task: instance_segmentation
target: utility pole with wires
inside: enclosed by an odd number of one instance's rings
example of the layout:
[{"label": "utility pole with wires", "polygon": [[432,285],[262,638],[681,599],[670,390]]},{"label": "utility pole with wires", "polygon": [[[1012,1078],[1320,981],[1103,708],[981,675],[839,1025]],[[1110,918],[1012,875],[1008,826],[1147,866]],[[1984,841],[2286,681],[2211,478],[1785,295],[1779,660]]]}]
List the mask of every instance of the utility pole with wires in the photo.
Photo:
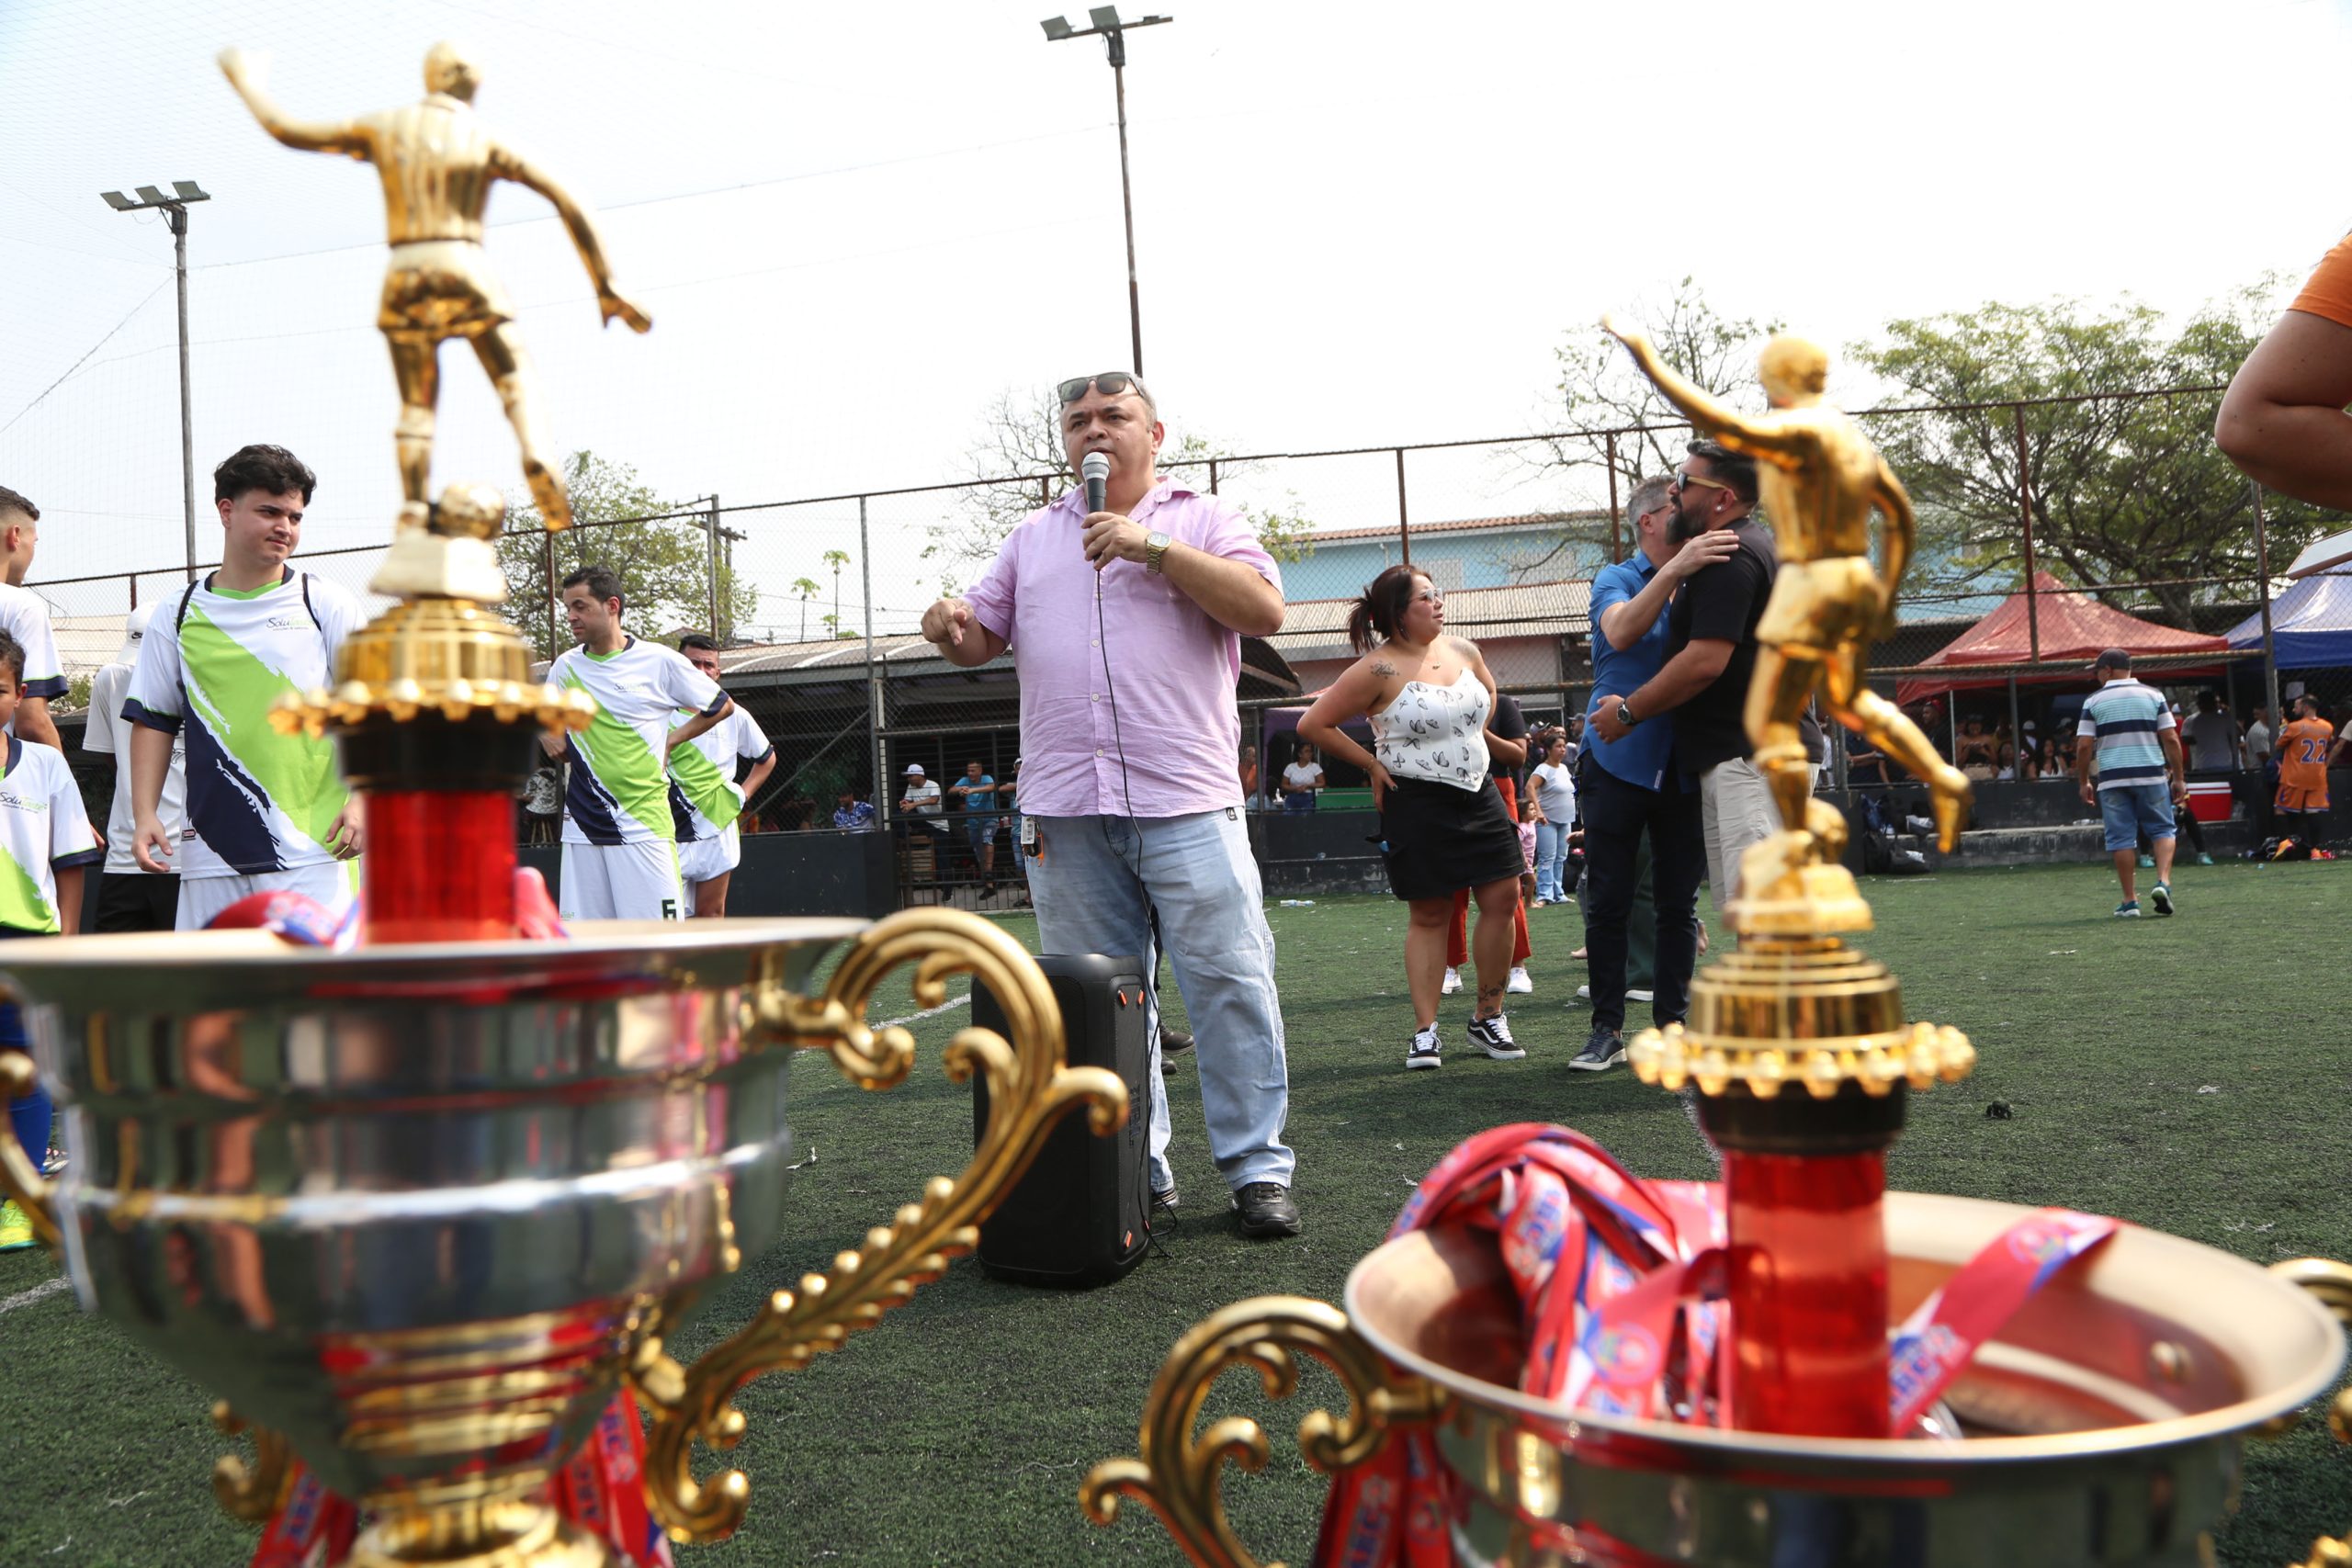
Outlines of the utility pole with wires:
[{"label": "utility pole with wires", "polygon": [[158,210],[164,213],[175,239],[177,306],[179,384],[184,481],[184,516],[187,577],[194,582],[197,570],[187,295],[187,234],[188,204],[211,199],[192,181],[174,181],[174,196],[166,197],[154,186],[137,186],[137,202],[112,189],[100,195],[112,209],[123,212]]},{"label": "utility pole with wires", "polygon": [[691,515],[695,525],[706,532],[707,547],[707,590],[709,635],[724,647],[731,643],[730,628],[723,627],[722,612],[732,607],[727,603],[731,586],[731,543],[748,538],[745,534],[721,525],[719,498],[714,493],[703,499],[705,510]]}]

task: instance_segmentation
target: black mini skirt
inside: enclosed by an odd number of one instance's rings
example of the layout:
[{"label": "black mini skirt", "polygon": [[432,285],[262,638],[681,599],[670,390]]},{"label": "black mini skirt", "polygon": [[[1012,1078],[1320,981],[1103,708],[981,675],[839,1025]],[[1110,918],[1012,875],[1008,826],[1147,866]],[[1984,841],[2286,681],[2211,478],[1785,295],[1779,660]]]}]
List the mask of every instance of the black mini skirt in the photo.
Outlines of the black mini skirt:
[{"label": "black mini skirt", "polygon": [[1381,816],[1381,850],[1394,896],[1407,901],[1451,897],[1455,891],[1519,877],[1525,868],[1521,841],[1491,774],[1475,791],[1419,779],[1397,779],[1388,791]]}]

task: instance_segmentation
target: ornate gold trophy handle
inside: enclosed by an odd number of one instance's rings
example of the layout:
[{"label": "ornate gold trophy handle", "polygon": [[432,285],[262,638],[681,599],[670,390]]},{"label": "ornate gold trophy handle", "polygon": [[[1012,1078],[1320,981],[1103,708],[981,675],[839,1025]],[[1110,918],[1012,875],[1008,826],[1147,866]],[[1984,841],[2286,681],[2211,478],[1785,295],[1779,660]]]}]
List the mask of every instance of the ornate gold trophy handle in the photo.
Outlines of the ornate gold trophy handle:
[{"label": "ornate gold trophy handle", "polygon": [[[2347,1330],[2352,1330],[2352,1266],[2315,1258],[2286,1261],[2271,1266],[2269,1273],[2308,1290],[2344,1324]],[[2314,1543],[2312,1552],[2298,1568],[2352,1568],[2352,1530],[2343,1538],[2323,1537]],[[2352,1386],[2338,1393],[2330,1408],[2329,1426],[2339,1443],[2352,1444]]]},{"label": "ornate gold trophy handle", "polygon": [[1444,1405],[1444,1391],[1420,1378],[1396,1371],[1350,1325],[1344,1313],[1324,1303],[1298,1297],[1260,1297],[1226,1306],[1185,1333],[1165,1359],[1147,1399],[1138,1437],[1139,1457],[1107,1460],[1091,1469],[1080,1489],[1081,1506],[1100,1525],[1115,1521],[1124,1494],[1152,1507],[1196,1568],[1259,1568],[1229,1527],[1220,1490],[1226,1463],[1232,1460],[1254,1474],[1268,1463],[1269,1446],[1261,1427],[1247,1417],[1226,1417],[1198,1430],[1202,1408],[1213,1385],[1227,1370],[1245,1364],[1255,1367],[1270,1398],[1288,1398],[1296,1391],[1300,1350],[1322,1361],[1339,1376],[1350,1397],[1350,1411],[1340,1419],[1319,1408],[1302,1421],[1297,1440],[1304,1456],[1317,1469],[1330,1474],[1362,1465],[1379,1452],[1396,1431],[1432,1420]]},{"label": "ornate gold trophy handle", "polygon": [[216,1429],[229,1438],[250,1431],[255,1443],[255,1460],[250,1467],[236,1455],[223,1455],[216,1461],[210,1481],[219,1506],[232,1517],[247,1523],[264,1523],[277,1511],[292,1474],[292,1451],[285,1437],[274,1431],[252,1426],[223,1400],[215,1402],[209,1416]]},{"label": "ornate gold trophy handle", "polygon": [[850,950],[821,998],[809,1001],[776,985],[760,988],[746,1009],[749,1031],[792,1047],[828,1049],[846,1075],[865,1089],[889,1088],[908,1076],[913,1040],[904,1028],[872,1029],[864,1020],[870,998],[887,974],[914,963],[914,999],[926,1009],[943,1004],[948,975],[967,972],[1000,1001],[1012,1039],[976,1027],[958,1031],[944,1055],[949,1078],[961,1083],[979,1072],[989,1091],[990,1115],[975,1154],[959,1179],[933,1179],[919,1201],[898,1210],[893,1225],[875,1228],[858,1251],[840,1253],[831,1274],[805,1276],[798,1292],[777,1291],[750,1324],[684,1370],[650,1341],[632,1374],[640,1397],[654,1413],[648,1435],[647,1497],[671,1537],[682,1542],[723,1540],[740,1525],[748,1501],[748,1482],[741,1472],[728,1471],[706,1484],[692,1478],[690,1461],[695,1439],[725,1449],[740,1439],[745,1424],[729,1402],[738,1390],[763,1373],[797,1369],[881,1317],[977,1244],[978,1224],[1026,1169],[1058,1118],[1082,1102],[1097,1136],[1115,1131],[1129,1112],[1125,1084],[1104,1068],[1067,1066],[1059,1011],[1041,971],[1011,936],[977,916],[948,909],[907,910],[875,924]]},{"label": "ornate gold trophy handle", "polygon": [[[41,1174],[39,1166],[40,1152],[24,1150],[6,1124],[0,1125],[0,1195],[15,1200],[26,1213],[38,1238],[53,1250],[61,1245],[61,1236],[49,1199],[53,1186]],[[27,1093],[36,1086],[36,1070],[29,1057],[14,1051],[0,1054],[0,1122],[5,1123],[5,1103]]]}]

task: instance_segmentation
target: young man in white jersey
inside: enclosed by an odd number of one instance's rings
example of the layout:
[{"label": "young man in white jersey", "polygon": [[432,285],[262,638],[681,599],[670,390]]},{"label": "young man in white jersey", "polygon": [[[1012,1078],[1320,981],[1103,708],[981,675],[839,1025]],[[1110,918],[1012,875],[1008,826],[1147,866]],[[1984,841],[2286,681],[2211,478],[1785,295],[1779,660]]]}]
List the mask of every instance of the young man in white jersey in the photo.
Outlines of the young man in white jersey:
[{"label": "young man in white jersey", "polygon": [[[228,906],[254,892],[302,893],[332,910],[346,907],[355,893],[362,832],[361,801],[344,787],[332,739],[278,732],[268,716],[280,694],[333,686],[339,646],[363,624],[360,606],[348,592],[290,565],[316,478],[292,453],[275,446],[246,446],[215,469],[216,508],[224,529],[220,570],[162,602],[145,634],[119,716],[131,723],[133,857],[146,872],[179,871],[178,930],[201,929]],[[175,838],[161,815],[175,734],[185,739],[187,823]]]},{"label": "young man in white jersey", "polygon": [[[774,748],[755,720],[739,704],[728,716],[684,745],[673,749],[669,760],[681,875],[688,897],[687,913],[695,918],[724,918],[731,874],[741,861],[738,818],[744,805],[766,780],[777,763]],[[697,670],[715,682],[721,677],[717,642],[698,633],[681,637],[678,651]],[[748,761],[752,769],[740,785],[736,782],[738,768]],[[675,716],[689,721],[696,716],[682,708]]]},{"label": "young man in white jersey", "polygon": [[[675,919],[684,918],[684,899],[668,773],[670,754],[729,716],[734,705],[717,683],[673,649],[630,637],[621,628],[625,592],[618,575],[601,564],[577,570],[562,581],[562,604],[571,629],[581,644],[552,661],[546,679],[552,684],[587,692],[599,710],[587,730],[561,739],[541,738],[548,754],[570,761],[559,891],[560,912],[564,919]],[[671,728],[681,708],[695,716]]]},{"label": "young man in white jersey", "polygon": [[56,749],[62,745],[49,712],[49,701],[66,694],[67,686],[45,602],[21,586],[33,562],[38,541],[39,510],[27,497],[0,485],[0,630],[14,638],[22,650],[26,668],[19,684],[20,701],[9,732]]},{"label": "young man in white jersey", "polygon": [[[83,750],[112,759],[115,781],[107,830],[107,851],[93,929],[98,932],[172,931],[175,926],[180,881],[175,870],[158,873],[143,870],[132,854],[135,829],[130,757],[132,727],[119,717],[147,628],[158,607],[153,600],[134,610],[127,621],[125,641],[115,660],[101,668],[94,677]],[[160,799],[159,817],[169,842],[177,842],[186,827],[185,737],[175,732],[171,738],[171,761]]]},{"label": "young man in white jersey", "polygon": [[[61,753],[44,743],[0,736],[0,940],[75,932],[81,909],[83,868],[102,859],[103,852],[85,816],[78,784]],[[51,1127],[51,1104],[38,1083],[31,1091],[5,1107],[14,1135],[36,1167],[45,1162]],[[16,716],[24,649],[0,631],[0,728]],[[13,1201],[0,1204],[0,1252],[29,1247],[34,1241],[29,1219]],[[0,999],[0,1053],[30,1051],[21,1016],[14,1001]]]}]

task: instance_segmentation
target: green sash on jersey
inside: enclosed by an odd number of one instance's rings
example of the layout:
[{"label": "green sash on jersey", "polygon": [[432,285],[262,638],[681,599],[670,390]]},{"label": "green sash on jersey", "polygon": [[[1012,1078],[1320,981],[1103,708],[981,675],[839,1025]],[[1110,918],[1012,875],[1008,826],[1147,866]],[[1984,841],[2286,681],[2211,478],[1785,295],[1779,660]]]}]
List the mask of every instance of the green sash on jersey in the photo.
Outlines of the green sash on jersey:
[{"label": "green sash on jersey", "polygon": [[[600,704],[587,730],[572,733],[570,741],[587,763],[595,780],[612,797],[617,807],[656,840],[675,843],[676,830],[669,807],[668,780],[662,761],[633,727],[616,718]],[[562,684],[584,692],[589,689],[575,671],[564,671]]]},{"label": "green sash on jersey", "polygon": [[298,690],[293,682],[255,657],[191,604],[177,631],[187,696],[207,729],[293,826],[322,848],[349,798],[337,770],[334,743],[330,737],[278,733],[268,715],[281,694]]},{"label": "green sash on jersey", "polygon": [[[688,802],[716,829],[722,831],[736,820],[743,803],[733,783],[698,746],[690,741],[675,746],[671,752],[671,772]],[[683,708],[679,712],[682,721],[699,716]]]},{"label": "green sash on jersey", "polygon": [[10,855],[0,855],[0,925],[18,931],[53,933],[61,931],[60,919],[34,877]]}]

